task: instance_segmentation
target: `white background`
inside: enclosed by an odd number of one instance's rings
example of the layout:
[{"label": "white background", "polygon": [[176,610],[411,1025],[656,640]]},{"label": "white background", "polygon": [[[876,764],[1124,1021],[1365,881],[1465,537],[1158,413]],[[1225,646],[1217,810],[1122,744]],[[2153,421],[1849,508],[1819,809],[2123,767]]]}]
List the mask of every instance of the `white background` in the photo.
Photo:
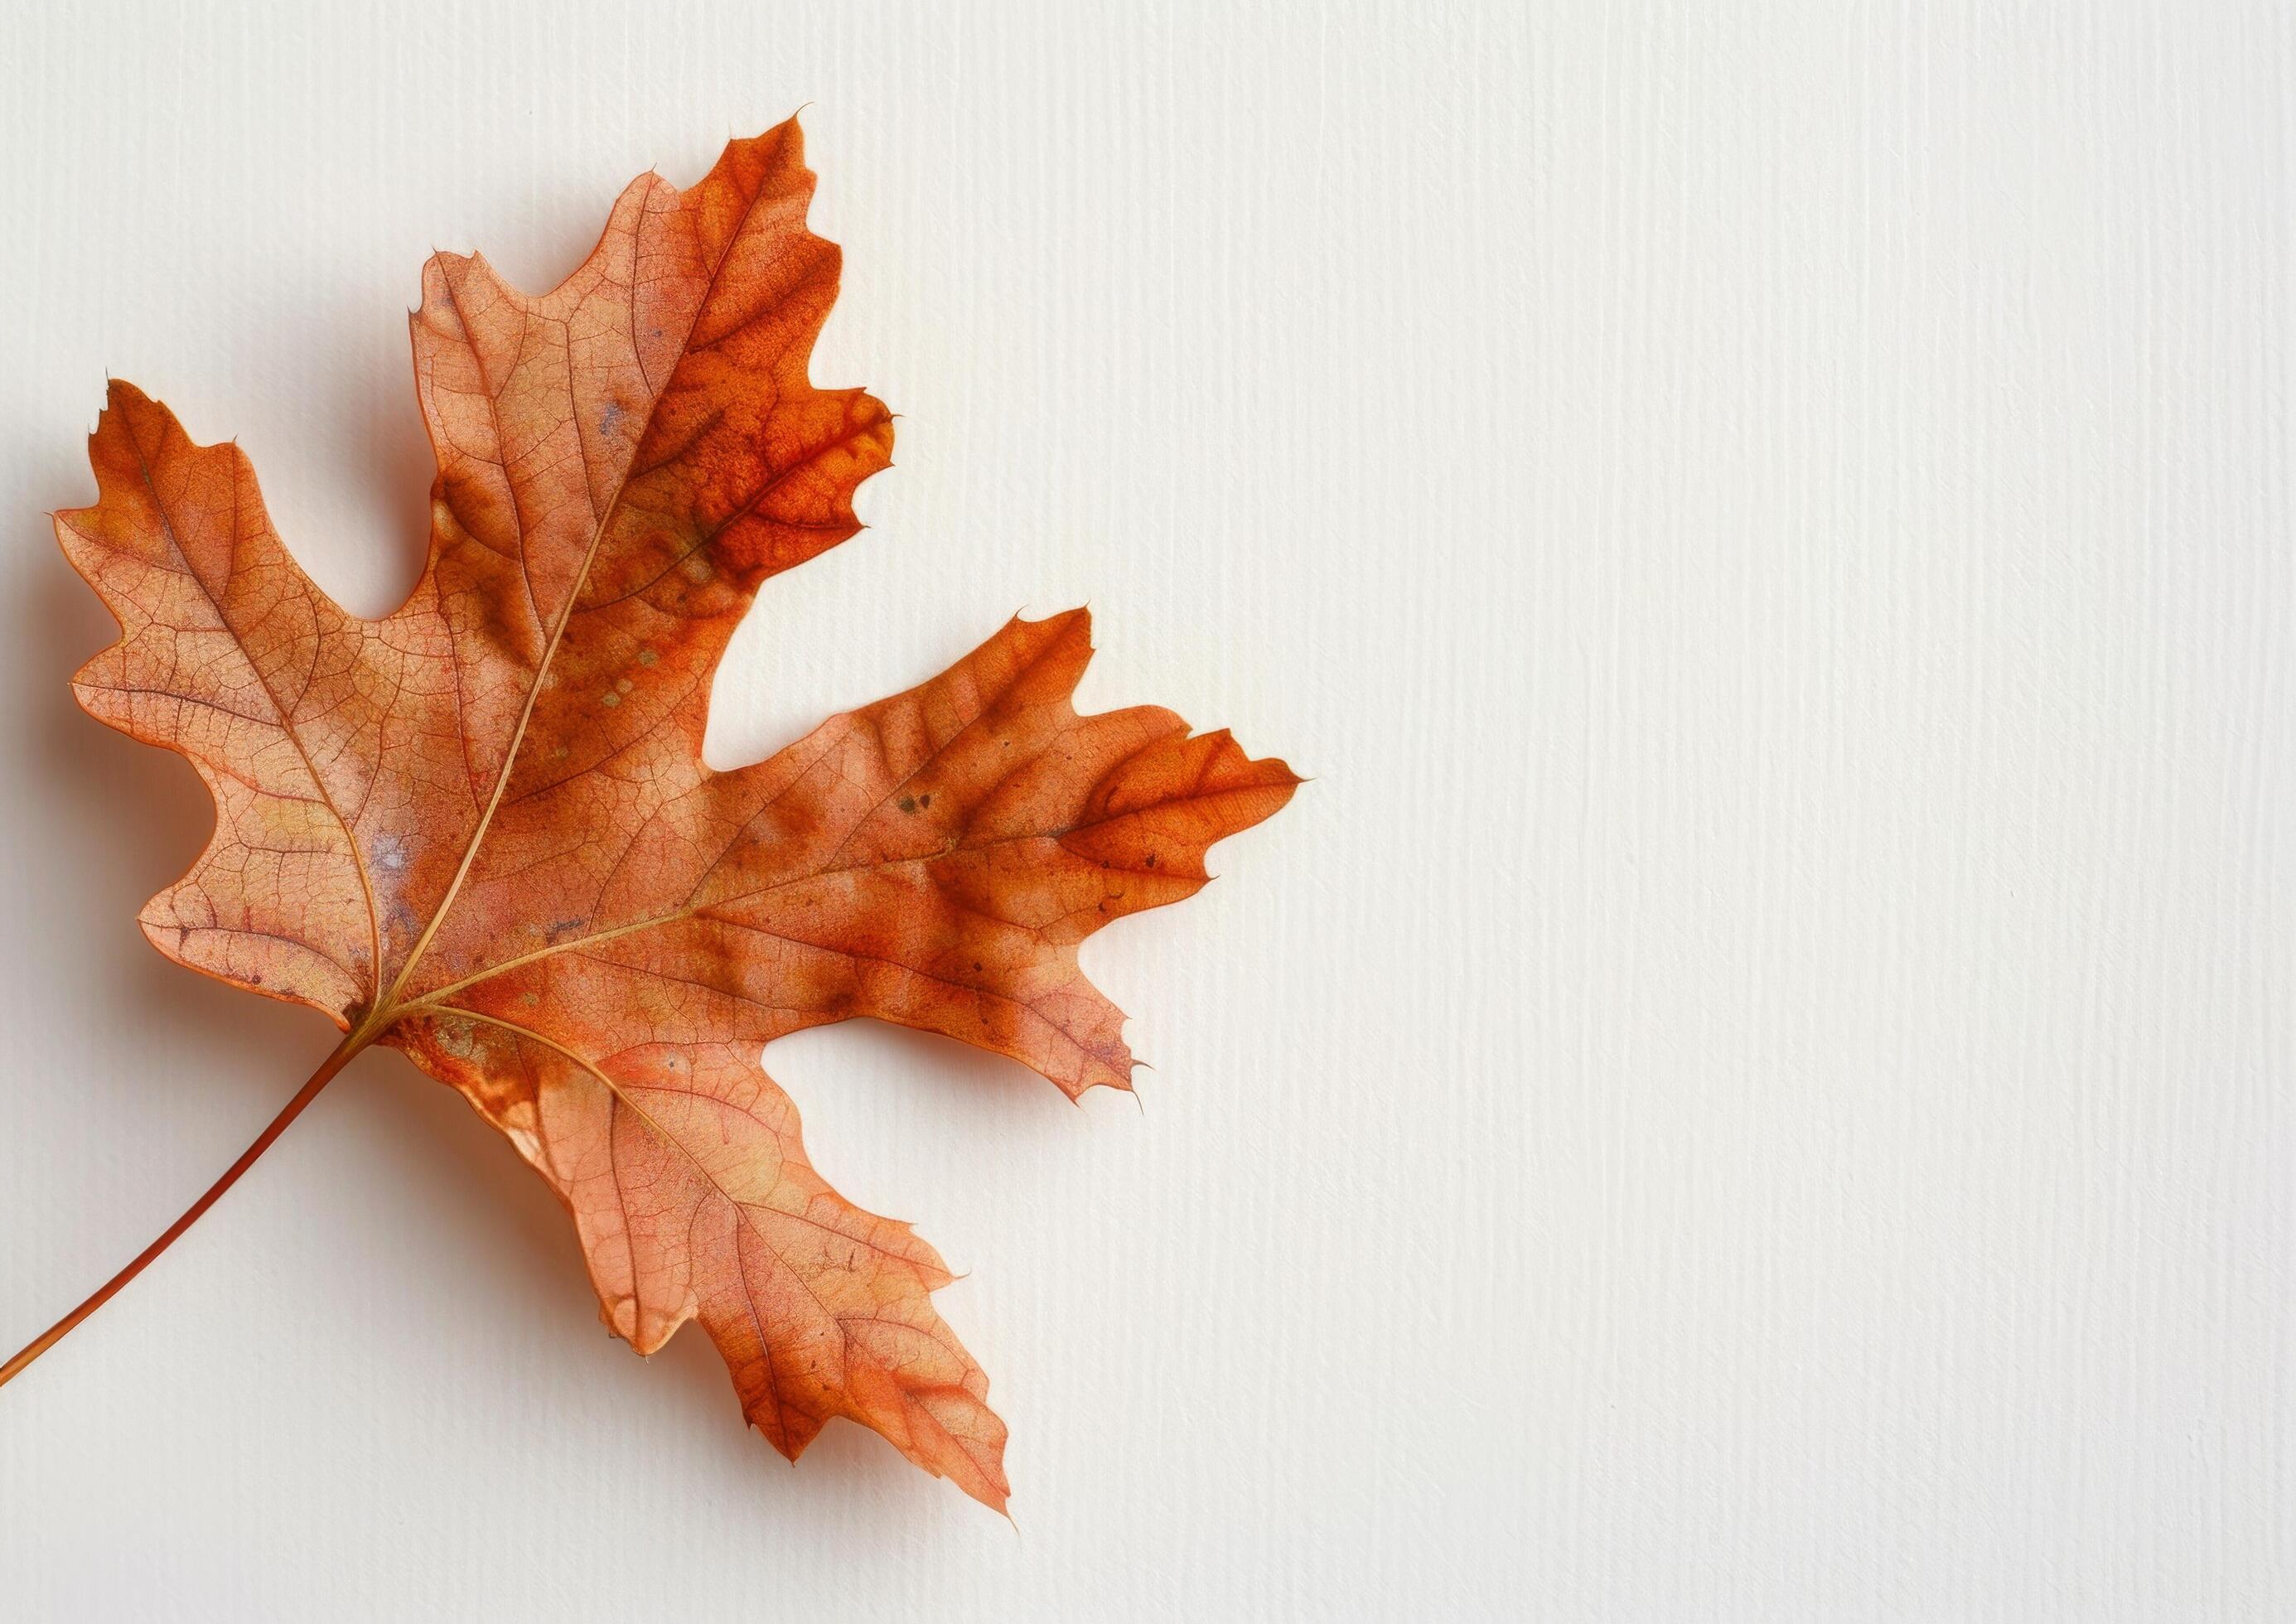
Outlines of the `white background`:
[{"label": "white background", "polygon": [[109,370],[250,450],[290,545],[348,606],[381,612],[414,576],[428,477],[402,326],[430,249],[480,247],[530,289],[572,267],[622,183],[652,163],[676,182],[800,103],[846,286],[814,375],[873,388],[901,414],[896,469],[865,488],[865,536],[768,588],[720,684],[711,756],[730,766],[942,666],[1017,610],[1096,609],[1089,708],[1156,701],[1315,775],[1280,818],[1220,849],[1207,894],[1095,939],[1086,967],[1136,1018],[1144,1110],[1103,1093],[1078,1111],[1007,1063],[858,1025],[776,1046],[821,1168],[857,1202],[913,1219],[968,1276],[940,1298],[1011,1422],[1016,1532],[847,1425],[791,1470],[742,1428],[715,1354],[692,1332],[648,1365],[602,1334],[570,1233],[545,1190],[455,1098],[385,1053],[364,1058],[167,1260],[0,1397],[0,1588],[11,1618],[1464,1617],[1655,1620],[2272,1620],[2296,1612],[2296,1103],[2291,1103],[2290,17],[2276,6],[1086,6],[29,4],[0,21],[0,1342],[28,1339],[165,1225],[263,1123],[332,1041],[318,1017],[221,989],[153,956],[131,920],[202,843],[208,813],[190,770],[81,718],[64,685],[109,622],[55,554],[40,513],[90,497],[81,445]]}]

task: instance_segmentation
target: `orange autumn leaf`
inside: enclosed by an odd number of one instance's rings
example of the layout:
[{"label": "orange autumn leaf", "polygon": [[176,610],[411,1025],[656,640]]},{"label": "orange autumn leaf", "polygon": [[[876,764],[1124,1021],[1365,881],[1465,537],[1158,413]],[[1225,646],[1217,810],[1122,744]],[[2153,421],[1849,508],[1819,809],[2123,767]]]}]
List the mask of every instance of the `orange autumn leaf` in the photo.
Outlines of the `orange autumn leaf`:
[{"label": "orange autumn leaf", "polygon": [[759,584],[853,535],[855,488],[890,463],[888,412],[864,391],[813,388],[807,358],[838,290],[839,251],[805,228],[812,183],[794,121],[726,151],[689,191],[646,175],[623,193],[594,252],[557,290],[530,298],[476,258],[434,257],[412,325],[418,393],[438,461],[428,566],[401,609],[369,622],[332,604],[284,549],[236,447],[193,445],[164,406],[118,383],[91,442],[100,500],[56,517],[64,551],[119,618],[123,636],[78,674],[80,703],[111,726],[187,756],[214,792],[217,831],[192,869],[143,911],[144,931],[172,959],[234,985],[321,1009],[349,1036],[299,1099],[368,1043],[399,1048],[499,1128],[569,1209],[609,1327],[645,1353],[696,1317],[727,1361],[746,1416],[792,1460],[833,1415],[861,1421],[922,1466],[1001,1509],[1004,1425],[986,1405],[987,1379],[931,1305],[947,1268],[906,1226],[852,1207],[809,1166],[791,1103],[758,1066],[761,1046],[798,1029],[864,1015],[943,1034],[1027,1062],[1069,1094],[1130,1085],[1121,1013],[1079,973],[1076,944],[1111,919],[1199,890],[1207,847],[1281,808],[1295,775],[1157,709],[1079,717],[1069,699],[1090,654],[1084,613],[1009,624],[947,672],[908,693],[833,718],[762,764],[715,773],[701,759],[712,672]]}]

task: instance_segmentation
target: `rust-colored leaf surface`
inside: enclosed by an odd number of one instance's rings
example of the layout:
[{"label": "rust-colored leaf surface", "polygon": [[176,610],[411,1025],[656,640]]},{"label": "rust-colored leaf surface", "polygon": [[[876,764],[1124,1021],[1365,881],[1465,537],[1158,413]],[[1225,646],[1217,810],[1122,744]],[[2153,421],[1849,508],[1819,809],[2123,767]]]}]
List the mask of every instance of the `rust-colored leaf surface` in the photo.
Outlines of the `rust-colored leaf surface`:
[{"label": "rust-colored leaf surface", "polygon": [[218,818],[210,846],[141,916],[150,939],[176,961],[227,982],[321,1009],[360,1043],[387,1043],[463,1094],[550,1185],[571,1215],[607,1325],[643,1353],[695,1317],[725,1357],[747,1417],[792,1459],[832,1416],[852,1417],[992,1507],[1008,1492],[986,1378],[931,1304],[947,1270],[907,1227],[844,1202],[808,1161],[792,1104],[757,1063],[763,1045],[800,1028],[865,1015],[951,1036],[1029,1063],[1069,1094],[1129,1085],[1121,1013],[1078,972],[1076,944],[1112,918],[1193,894],[1208,846],[1283,806],[1295,775],[1156,709],[1079,717],[1069,699],[1090,653],[1084,613],[1006,625],[958,665],[915,690],[832,719],[767,762],[720,774],[701,760],[712,671],[759,584],[853,535],[855,487],[888,464],[893,428],[878,400],[808,382],[808,355],[838,290],[839,252],[804,225],[812,184],[794,123],[730,145],[706,179],[683,192],[649,174],[623,193],[594,252],[557,290],[529,298],[475,258],[434,257],[412,325],[418,392],[438,460],[429,562],[407,603],[382,620],[359,620],[331,603],[289,556],[236,447],[194,445],[163,406],[117,384],[91,444],[100,500],[57,517],[61,543],[124,628],[77,677],[82,705],[113,727],[184,754],[212,789]]}]

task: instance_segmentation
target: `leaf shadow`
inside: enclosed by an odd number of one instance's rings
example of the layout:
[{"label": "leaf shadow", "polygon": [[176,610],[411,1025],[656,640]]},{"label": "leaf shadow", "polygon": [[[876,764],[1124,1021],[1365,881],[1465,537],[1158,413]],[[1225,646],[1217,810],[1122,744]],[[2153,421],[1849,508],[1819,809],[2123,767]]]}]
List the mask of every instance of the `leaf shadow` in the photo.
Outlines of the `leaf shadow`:
[{"label": "leaf shadow", "polygon": [[[62,990],[94,985],[112,988],[146,1019],[198,1045],[242,1052],[250,1045],[248,1013],[222,1009],[212,987],[167,961],[144,938],[133,922],[147,900],[187,868],[205,844],[214,823],[213,803],[196,773],[184,759],[121,735],[85,715],[69,698],[69,675],[118,635],[111,617],[50,544],[36,568],[19,567],[0,590],[21,608],[21,635],[8,641],[16,692],[54,696],[52,701],[12,708],[0,740],[10,759],[28,765],[22,782],[39,786],[34,813],[53,858],[43,884],[72,899],[66,916],[87,920],[92,929],[54,932],[36,965]],[[308,1017],[273,1004],[253,1023],[308,1029]]]},{"label": "leaf shadow", "polygon": [[801,1505],[820,1498],[902,1503],[914,1514],[953,1491],[925,1478],[882,1439],[857,1425],[832,1423],[806,1453],[796,1472],[742,1420],[724,1362],[699,1325],[687,1324],[652,1357],[641,1359],[619,1339],[602,1334],[597,1299],[582,1266],[570,1221],[544,1184],[455,1092],[435,1082],[393,1052],[362,1062],[367,1087],[348,1128],[378,1166],[395,1204],[421,1210],[425,1224],[464,1238],[489,1281],[488,1311],[503,1328],[544,1325],[547,1341],[566,1349],[565,1378],[595,1385],[599,1406],[679,1428],[677,1442],[663,1446],[658,1425],[647,1434],[657,1446],[673,1448],[722,1483]]}]

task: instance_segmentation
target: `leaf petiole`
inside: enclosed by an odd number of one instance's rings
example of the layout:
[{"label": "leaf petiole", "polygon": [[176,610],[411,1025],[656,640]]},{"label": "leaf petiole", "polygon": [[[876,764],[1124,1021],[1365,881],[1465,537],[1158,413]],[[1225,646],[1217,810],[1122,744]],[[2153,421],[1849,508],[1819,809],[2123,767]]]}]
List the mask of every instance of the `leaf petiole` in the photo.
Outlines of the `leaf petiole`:
[{"label": "leaf petiole", "polygon": [[381,1029],[370,1021],[350,1032],[232,1165],[166,1231],[87,1299],[0,1366],[0,1387],[6,1384],[123,1288],[178,1239],[254,1164],[354,1055],[373,1040]]}]

